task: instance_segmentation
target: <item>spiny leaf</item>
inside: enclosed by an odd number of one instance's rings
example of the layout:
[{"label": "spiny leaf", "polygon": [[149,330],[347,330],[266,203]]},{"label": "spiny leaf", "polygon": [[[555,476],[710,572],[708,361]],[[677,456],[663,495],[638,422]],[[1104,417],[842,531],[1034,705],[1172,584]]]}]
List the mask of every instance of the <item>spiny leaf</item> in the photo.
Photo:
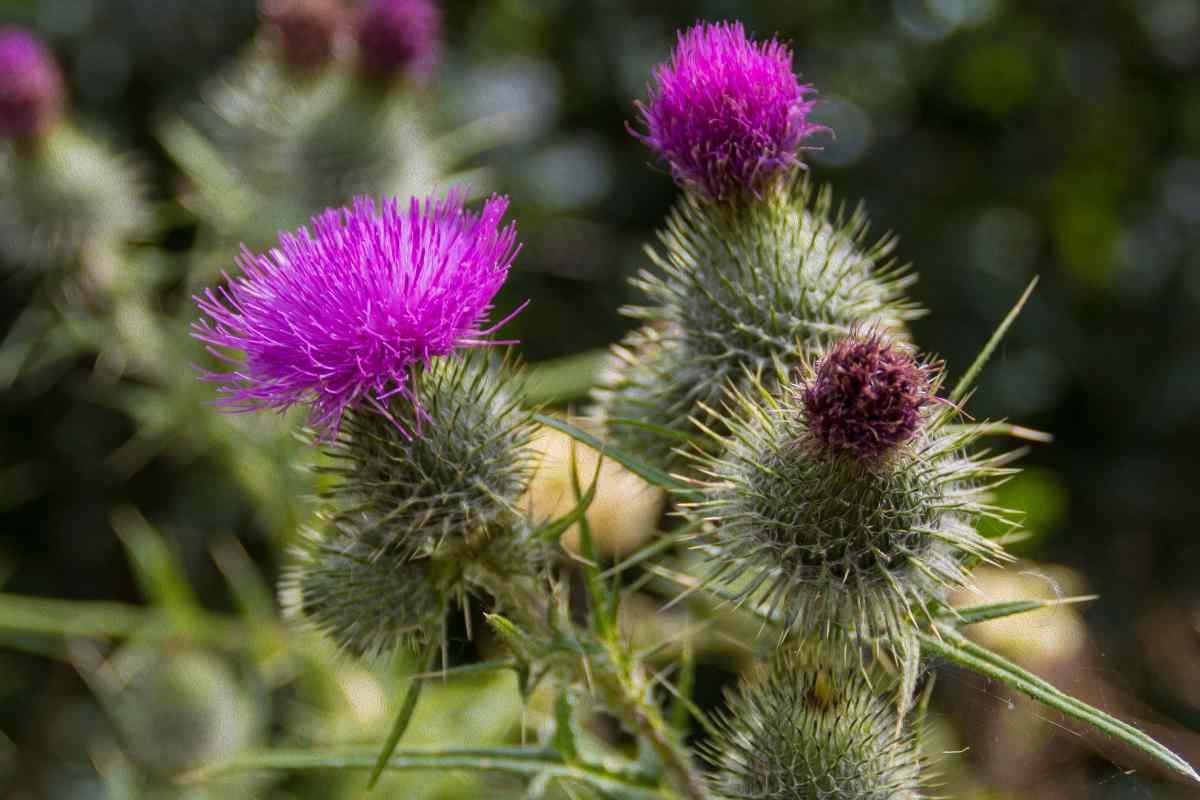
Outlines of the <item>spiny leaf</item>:
[{"label": "spiny leaf", "polygon": [[526,380],[523,392],[526,401],[533,404],[542,403],[562,403],[583,398],[595,384],[597,376],[608,357],[608,350],[595,350],[530,365],[525,368]]},{"label": "spiny leaf", "polygon": [[[405,696],[392,728],[379,755],[368,782],[368,790],[373,788],[387,766],[410,722],[420,696],[424,681],[420,676],[413,676],[410,680]],[[435,645],[430,647],[426,660],[425,671],[431,669],[436,660],[439,648]]]},{"label": "spiny leaf", "polygon": [[1182,758],[1138,729],[1062,692],[1047,682],[1004,658],[969,640],[948,625],[938,624],[934,633],[920,632],[921,647],[929,654],[944,658],[991,679],[997,680],[1064,714],[1094,727],[1158,761],[1195,782],[1200,783],[1200,775]]},{"label": "spiny leaf", "polygon": [[1098,595],[1083,595],[1051,600],[1022,600],[1001,602],[961,608],[942,610],[939,616],[942,621],[958,626],[970,625],[1061,605],[1089,602],[1098,598]]},{"label": "spiny leaf", "polygon": [[1017,317],[1036,286],[1039,280],[1036,276],[1031,281],[1017,302],[1002,321],[975,360],[961,378],[947,398],[950,403],[958,403],[971,388],[976,378],[989,359],[1009,328]]},{"label": "spiny leaf", "polygon": [[532,419],[544,425],[555,429],[596,450],[606,457],[611,458],[621,464],[635,474],[654,484],[679,494],[689,495],[695,491],[690,486],[655,467],[643,463],[629,455],[606,444],[596,437],[565,421],[536,412]]}]

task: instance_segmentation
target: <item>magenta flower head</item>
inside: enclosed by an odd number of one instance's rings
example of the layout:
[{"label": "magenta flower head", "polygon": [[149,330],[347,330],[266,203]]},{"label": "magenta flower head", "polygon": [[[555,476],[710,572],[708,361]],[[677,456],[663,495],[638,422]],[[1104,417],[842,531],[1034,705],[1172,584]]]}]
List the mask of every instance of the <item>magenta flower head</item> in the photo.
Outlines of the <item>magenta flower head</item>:
[{"label": "magenta flower head", "polygon": [[219,404],[234,412],[311,403],[310,423],[327,439],[335,438],[344,410],[366,406],[389,418],[388,399],[399,394],[421,407],[409,379],[414,368],[462,347],[509,343],[485,339],[509,318],[486,329],[484,320],[517,252],[515,224],[499,228],[508,200],[494,195],[477,215],[463,209],[465,193],[459,189],[442,198],[412,199],[407,208],[387,199],[379,209],[369,197],[357,196],[349,207],[328,210],[312,219],[312,229],[280,234],[280,247],[256,256],[244,248],[238,263],[243,274],[228,280],[228,285],[195,298],[204,317],[193,325],[193,335],[235,370],[225,373],[206,373],[201,377],[221,384]]},{"label": "magenta flower head", "polygon": [[17,27],[2,27],[0,31],[0,137],[22,139],[35,137],[47,131],[58,118],[64,104],[64,88],[61,74],[52,54],[36,37]]},{"label": "magenta flower head", "polygon": [[287,64],[297,70],[306,71],[316,70],[325,65],[333,56],[337,38],[347,18],[347,10],[340,0],[260,0],[260,13],[273,38],[277,40],[283,57]]},{"label": "magenta flower head", "polygon": [[441,10],[429,0],[367,0],[359,15],[356,34],[361,69],[370,76],[382,79],[391,78],[399,72],[419,81],[430,77],[437,63],[441,48]]},{"label": "magenta flower head", "polygon": [[888,340],[878,332],[862,334],[856,332],[834,344],[827,354],[818,360],[809,379],[800,386],[800,397],[810,437],[819,450],[832,453],[848,453],[863,459],[878,459],[914,437],[922,424],[924,408],[935,401],[931,389],[931,366],[918,363],[909,350]]},{"label": "magenta flower head", "polygon": [[679,185],[716,201],[745,192],[757,197],[769,182],[800,163],[797,154],[805,137],[824,129],[806,119],[816,100],[808,98],[815,90],[799,83],[792,69],[792,52],[776,39],[761,43],[750,40],[739,22],[718,24],[700,23],[681,34],[670,60],[657,68],[647,103],[636,102],[646,132],[630,131],[665,160]]}]

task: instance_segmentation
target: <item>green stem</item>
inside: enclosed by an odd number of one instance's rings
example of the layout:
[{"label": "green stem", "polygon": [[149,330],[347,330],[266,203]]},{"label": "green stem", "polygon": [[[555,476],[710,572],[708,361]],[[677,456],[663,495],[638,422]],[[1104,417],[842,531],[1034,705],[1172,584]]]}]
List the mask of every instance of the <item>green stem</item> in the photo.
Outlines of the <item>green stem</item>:
[{"label": "green stem", "polygon": [[229,649],[239,649],[254,639],[245,625],[233,618],[193,609],[188,615],[186,626],[181,627],[179,620],[157,609],[119,603],[99,601],[76,601],[0,593],[0,632],[37,633],[58,636],[75,636],[105,638],[172,639],[197,641]]},{"label": "green stem", "polygon": [[688,753],[672,734],[657,707],[645,702],[632,688],[631,681],[623,680],[612,670],[596,676],[597,688],[603,692],[607,705],[632,727],[651,747],[661,762],[672,783],[683,798],[690,800],[706,800],[707,795]]},{"label": "green stem", "polygon": [[[687,800],[706,800],[706,795],[688,753],[674,738],[657,708],[640,697],[627,670],[621,669],[611,650],[616,644],[609,641],[605,656],[596,660],[589,674],[580,674],[581,680],[592,684],[603,696],[610,710],[616,714],[650,745],[655,752],[680,795]],[[492,565],[481,563],[481,575],[489,589],[501,597],[510,598],[512,610],[520,615],[519,621],[544,636],[555,637],[556,633],[550,629],[548,613],[549,607],[544,594],[539,594],[527,577],[507,574]],[[584,668],[578,659],[571,659],[571,667],[583,673]]]},{"label": "green stem", "polygon": [[[639,800],[671,800],[671,794],[628,775],[587,764],[567,764],[556,751],[524,748],[480,748],[418,751],[398,749],[387,761],[387,770],[458,770],[503,773],[534,779],[543,776],[590,786],[604,793]],[[194,783],[229,774],[260,770],[313,770],[372,769],[378,753],[358,749],[322,753],[308,750],[279,750],[242,756],[223,763],[199,769],[180,778],[181,782]]]}]

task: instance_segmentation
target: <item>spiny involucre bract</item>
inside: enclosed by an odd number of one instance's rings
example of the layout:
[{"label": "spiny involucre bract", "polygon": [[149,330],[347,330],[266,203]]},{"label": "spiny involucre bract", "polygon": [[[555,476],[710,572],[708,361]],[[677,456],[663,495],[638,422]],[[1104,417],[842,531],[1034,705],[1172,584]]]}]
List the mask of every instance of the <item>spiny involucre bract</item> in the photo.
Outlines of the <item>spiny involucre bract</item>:
[{"label": "spiny involucre bract", "polygon": [[[606,422],[613,444],[663,466],[679,463],[670,451],[679,444],[679,436],[697,433],[692,417],[709,428],[720,424],[699,406],[719,407],[727,385],[746,386],[746,374],[758,373],[770,382],[779,369],[792,369],[861,322],[903,337],[906,321],[920,315],[919,309],[902,296],[914,276],[891,258],[894,239],[867,242],[867,220],[861,209],[849,214],[834,208],[830,190],[815,190],[809,181],[794,176],[754,203],[738,207],[721,206],[686,195],[667,219],[660,252],[650,252],[658,271],[643,271],[635,283],[646,294],[649,304],[623,310],[647,324],[617,347],[597,394],[599,414]],[[677,434],[667,437],[645,426],[625,423],[631,418]]]},{"label": "spiny involucre bract", "polygon": [[292,552],[292,566],[285,571],[280,588],[280,598],[288,617],[295,623],[324,635],[350,656],[365,658],[416,650],[443,637],[442,628],[455,587],[439,579],[429,558],[414,558],[406,551],[381,550],[373,543],[351,531],[333,529],[323,534],[309,530]]},{"label": "spiny involucre bract", "polygon": [[[333,463],[321,470],[338,478],[324,495],[331,503],[326,515],[334,525],[377,548],[423,556],[451,550],[461,558],[470,557],[476,548],[495,546],[493,539],[509,537],[523,518],[519,505],[533,469],[528,445],[534,429],[530,413],[521,406],[511,370],[485,352],[473,351],[440,360],[421,370],[414,389],[421,405],[394,400],[388,417],[367,411],[349,412],[336,439],[325,448]],[[405,429],[419,429],[420,436],[408,437],[397,434],[396,423]]]},{"label": "spiny involucre bract", "polygon": [[801,85],[792,70],[792,54],[787,46],[775,40],[756,42],[748,38],[740,22],[701,23],[681,33],[671,59],[657,68],[647,102],[636,102],[645,131],[634,134],[665,161],[680,186],[715,201],[757,195],[800,163],[797,155],[804,139],[823,128],[807,120],[814,103],[812,86]]},{"label": "spiny involucre bract", "polygon": [[860,666],[833,658],[813,658],[785,648],[747,678],[727,698],[727,710],[717,720],[718,735],[702,748],[717,769],[709,781],[719,800],[919,800],[927,783],[913,730],[897,718],[896,700],[881,690],[882,677],[870,682]]},{"label": "spiny involucre bract", "polygon": [[[988,489],[1013,471],[1005,466],[1012,454],[974,454],[970,448],[986,431],[985,425],[959,422],[957,409],[947,403],[931,401],[938,379],[925,389],[890,380],[888,369],[864,370],[869,379],[855,388],[864,398],[871,393],[893,394],[891,398],[829,408],[805,402],[807,392],[844,393],[846,386],[821,382],[822,365],[797,386],[774,392],[755,379],[748,389],[733,392],[726,408],[717,415],[728,434],[714,434],[716,447],[694,453],[700,499],[688,505],[686,514],[707,521],[711,537],[703,549],[711,569],[707,580],[739,603],[749,602],[776,616],[785,634],[828,637],[853,632],[869,640],[886,638],[889,649],[903,648],[920,615],[942,599],[949,589],[968,585],[970,568],[979,560],[998,561],[1006,557],[1000,545],[976,531],[984,518],[999,519],[1011,530],[1006,511],[988,505]],[[915,431],[898,436],[893,416],[876,414],[879,407],[906,406],[896,413],[920,419]],[[856,431],[849,442],[830,436],[832,415],[843,430]],[[826,366],[855,349],[839,342],[825,359]],[[877,362],[902,361],[902,353],[876,353]],[[922,374],[933,370],[913,364]]]},{"label": "spiny involucre bract", "polygon": [[[477,215],[463,208],[465,192],[455,189],[443,198],[412,199],[406,207],[391,199],[378,206],[368,197],[357,197],[348,208],[331,209],[312,219],[312,229],[280,234],[279,248],[257,255],[243,248],[240,274],[221,287],[195,298],[204,317],[193,325],[193,335],[234,368],[230,372],[207,372],[202,377],[220,384],[221,404],[231,412],[311,404],[310,423],[327,438],[335,437],[346,409],[369,409],[392,419],[388,400],[396,395],[417,403],[409,381],[413,369],[462,348],[489,344],[484,322],[517,250],[515,226],[499,227],[507,198],[492,196]],[[419,413],[403,431],[410,434],[418,427]]]}]

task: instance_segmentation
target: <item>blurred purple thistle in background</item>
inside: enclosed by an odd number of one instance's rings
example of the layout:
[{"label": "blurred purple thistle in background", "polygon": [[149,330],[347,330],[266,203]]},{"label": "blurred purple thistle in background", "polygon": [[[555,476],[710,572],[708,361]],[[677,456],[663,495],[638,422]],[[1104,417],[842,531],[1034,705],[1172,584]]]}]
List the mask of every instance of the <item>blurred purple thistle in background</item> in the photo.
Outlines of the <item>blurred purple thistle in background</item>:
[{"label": "blurred purple thistle in background", "polygon": [[369,76],[380,79],[389,79],[401,73],[406,77],[419,82],[431,77],[440,57],[441,47],[441,10],[429,0],[367,0],[359,13],[356,30],[360,68]]},{"label": "blurred purple thistle in background", "polygon": [[635,102],[646,132],[630,131],[666,161],[677,184],[717,201],[747,193],[756,197],[772,181],[800,163],[797,153],[806,137],[824,128],[806,119],[816,101],[807,97],[816,91],[809,85],[801,85],[792,70],[792,50],[775,39],[761,43],[748,39],[741,23],[700,23],[681,33],[671,59],[657,68],[647,102]]},{"label": "blurred purple thistle in background", "polygon": [[876,459],[891,452],[914,436],[922,424],[924,408],[935,401],[930,392],[930,366],[919,364],[906,347],[891,343],[879,332],[854,334],[837,342],[816,364],[813,375],[800,387],[800,394],[811,437],[820,450],[832,453],[851,453],[862,459]]},{"label": "blurred purple thistle in background", "polygon": [[261,16],[274,39],[278,41],[284,59],[288,65],[297,70],[310,71],[316,70],[325,65],[332,58],[339,33],[347,22],[348,12],[340,0],[262,0],[259,7]]},{"label": "blurred purple thistle in background", "polygon": [[14,139],[29,139],[36,138],[50,129],[61,113],[64,102],[64,88],[60,70],[52,54],[35,36],[17,27],[2,27],[0,31],[0,137]]},{"label": "blurred purple thistle in background", "polygon": [[411,369],[461,348],[506,343],[485,339],[511,317],[485,329],[485,318],[518,250],[515,223],[499,228],[509,200],[493,195],[478,214],[464,210],[465,191],[455,188],[444,198],[412,199],[406,210],[394,200],[385,200],[379,210],[371,198],[358,196],[349,207],[328,210],[312,219],[312,231],[280,232],[280,247],[257,256],[244,248],[238,261],[242,274],[194,299],[207,317],[194,323],[193,336],[209,345],[209,350],[236,369],[231,372],[205,372],[202,378],[221,384],[219,404],[234,412],[311,403],[310,423],[326,439],[334,438],[346,408],[368,407],[390,418],[387,403],[396,394],[419,404],[410,381]]}]

